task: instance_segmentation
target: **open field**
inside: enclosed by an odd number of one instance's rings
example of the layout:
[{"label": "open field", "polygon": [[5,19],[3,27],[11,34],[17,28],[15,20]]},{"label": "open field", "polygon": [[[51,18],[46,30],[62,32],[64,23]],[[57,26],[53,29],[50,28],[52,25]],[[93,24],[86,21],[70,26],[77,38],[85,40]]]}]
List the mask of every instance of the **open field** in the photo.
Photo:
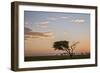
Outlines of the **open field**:
[{"label": "open field", "polygon": [[74,59],[85,59],[90,58],[90,55],[74,55],[72,58],[68,56],[64,55],[62,56],[39,56],[27,57],[24,58],[25,61],[38,61],[51,60],[62,60],[69,59],[67,60]]}]

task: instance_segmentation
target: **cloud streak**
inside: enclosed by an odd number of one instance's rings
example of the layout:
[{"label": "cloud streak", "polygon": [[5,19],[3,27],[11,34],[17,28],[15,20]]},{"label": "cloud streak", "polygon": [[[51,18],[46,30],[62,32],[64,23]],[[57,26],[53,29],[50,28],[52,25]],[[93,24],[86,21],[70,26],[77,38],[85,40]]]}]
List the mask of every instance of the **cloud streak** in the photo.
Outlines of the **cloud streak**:
[{"label": "cloud streak", "polygon": [[39,24],[44,25],[49,23],[49,21],[42,21],[44,22],[40,22]]},{"label": "cloud streak", "polygon": [[24,37],[25,39],[32,38],[54,38],[54,37],[53,33],[49,32],[33,32],[30,28],[24,27]]},{"label": "cloud streak", "polygon": [[60,18],[62,19],[68,19],[68,17],[64,16],[62,17]]},{"label": "cloud streak", "polygon": [[49,17],[48,20],[53,20],[51,21],[57,20],[57,17]]},{"label": "cloud streak", "polygon": [[25,35],[38,36],[44,37],[48,37],[52,36],[52,33],[48,32],[25,32]]},{"label": "cloud streak", "polygon": [[53,33],[49,32],[28,32],[24,34],[26,35],[25,36],[26,40],[28,38],[42,38],[46,39],[46,38],[50,39],[54,38]]},{"label": "cloud streak", "polygon": [[48,21],[42,21],[44,22],[36,23],[38,27],[45,28],[47,28],[49,23],[51,22]]},{"label": "cloud streak", "polygon": [[24,32],[29,32],[33,30],[27,27],[24,27]]},{"label": "cloud streak", "polygon": [[64,16],[60,17],[49,17],[48,20],[54,21],[60,19],[68,19],[68,17],[67,16]]},{"label": "cloud streak", "polygon": [[83,19],[74,19],[70,21],[73,23],[84,23],[86,21]]}]

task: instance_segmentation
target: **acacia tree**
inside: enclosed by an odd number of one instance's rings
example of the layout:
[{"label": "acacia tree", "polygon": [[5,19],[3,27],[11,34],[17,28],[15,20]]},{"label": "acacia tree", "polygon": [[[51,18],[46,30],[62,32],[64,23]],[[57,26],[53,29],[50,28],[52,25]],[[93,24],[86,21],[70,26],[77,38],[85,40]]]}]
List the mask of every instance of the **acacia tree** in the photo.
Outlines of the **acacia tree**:
[{"label": "acacia tree", "polygon": [[76,44],[80,43],[78,42],[76,42],[70,46],[69,45],[69,41],[56,41],[55,43],[54,41],[53,48],[55,48],[55,50],[61,50],[66,51],[67,54],[72,58],[72,57],[74,53],[74,51]]}]

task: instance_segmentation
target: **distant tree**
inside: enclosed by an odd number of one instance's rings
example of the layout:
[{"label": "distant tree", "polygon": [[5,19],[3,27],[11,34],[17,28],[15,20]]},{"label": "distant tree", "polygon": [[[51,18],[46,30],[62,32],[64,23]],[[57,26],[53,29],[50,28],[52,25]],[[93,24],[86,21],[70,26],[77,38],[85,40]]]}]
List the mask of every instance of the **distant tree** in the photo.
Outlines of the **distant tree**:
[{"label": "distant tree", "polygon": [[69,45],[69,41],[65,41],[67,40],[63,41],[58,41],[54,42],[53,47],[54,48],[56,49],[54,50],[59,50],[66,51],[69,55],[72,59],[73,53],[74,55],[73,50],[74,50],[77,43],[78,43],[80,42],[76,42],[70,46]]}]

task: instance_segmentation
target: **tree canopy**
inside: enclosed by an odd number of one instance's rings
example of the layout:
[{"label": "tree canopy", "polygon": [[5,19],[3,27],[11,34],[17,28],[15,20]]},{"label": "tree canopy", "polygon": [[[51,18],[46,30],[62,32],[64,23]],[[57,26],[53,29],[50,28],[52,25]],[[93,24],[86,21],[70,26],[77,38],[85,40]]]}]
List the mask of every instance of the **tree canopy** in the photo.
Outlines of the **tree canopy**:
[{"label": "tree canopy", "polygon": [[78,42],[76,42],[70,46],[69,45],[69,41],[63,40],[65,41],[58,41],[54,42],[53,47],[54,48],[56,49],[54,50],[61,50],[66,51],[67,55],[68,53],[71,58],[72,58],[73,54],[74,54],[73,50],[75,49],[76,44],[80,43]]},{"label": "tree canopy", "polygon": [[58,42],[54,42],[53,48],[55,48],[55,50],[62,50],[69,49],[69,41],[56,41]]}]

